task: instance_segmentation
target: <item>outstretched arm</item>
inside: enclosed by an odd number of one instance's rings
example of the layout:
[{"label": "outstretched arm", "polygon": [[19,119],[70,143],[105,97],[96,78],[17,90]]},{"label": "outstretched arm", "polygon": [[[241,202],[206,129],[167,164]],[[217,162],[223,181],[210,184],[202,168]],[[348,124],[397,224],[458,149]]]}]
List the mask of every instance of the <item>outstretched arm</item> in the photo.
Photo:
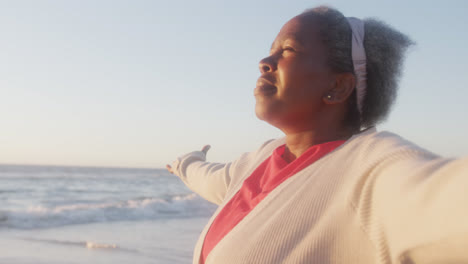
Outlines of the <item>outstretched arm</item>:
[{"label": "outstretched arm", "polygon": [[363,226],[381,253],[388,254],[395,263],[468,263],[468,158],[454,160],[436,157],[423,153],[400,153],[374,167],[363,184],[362,189],[357,207]]},{"label": "outstretched arm", "polygon": [[206,155],[211,146],[207,145],[202,148],[202,151],[194,151],[183,156],[174,161],[172,165],[166,165],[166,167],[170,173],[177,175],[189,188],[207,200],[216,204],[220,204],[224,198],[230,182],[230,173],[231,163],[223,164],[206,162]]}]

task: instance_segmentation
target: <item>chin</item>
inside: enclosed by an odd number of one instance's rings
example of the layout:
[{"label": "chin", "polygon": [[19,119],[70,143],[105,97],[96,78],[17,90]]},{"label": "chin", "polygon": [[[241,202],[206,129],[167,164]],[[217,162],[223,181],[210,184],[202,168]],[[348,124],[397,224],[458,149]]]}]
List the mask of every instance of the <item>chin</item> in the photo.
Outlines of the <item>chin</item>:
[{"label": "chin", "polygon": [[264,105],[258,104],[257,102],[255,109],[255,111],[257,118],[270,124],[274,126],[276,126],[274,124],[275,116],[277,116],[277,113],[274,112],[272,108],[273,107],[267,107]]},{"label": "chin", "polygon": [[257,118],[268,123],[269,124],[279,129],[280,124],[284,123],[284,121],[287,121],[285,114],[288,112],[284,110],[284,105],[280,102],[273,100],[259,100],[257,99],[255,107],[255,111]]},{"label": "chin", "polygon": [[260,103],[256,103],[255,109],[255,113],[258,119],[263,120],[261,121],[266,121],[265,118],[266,113],[265,108],[260,105],[258,104]]}]

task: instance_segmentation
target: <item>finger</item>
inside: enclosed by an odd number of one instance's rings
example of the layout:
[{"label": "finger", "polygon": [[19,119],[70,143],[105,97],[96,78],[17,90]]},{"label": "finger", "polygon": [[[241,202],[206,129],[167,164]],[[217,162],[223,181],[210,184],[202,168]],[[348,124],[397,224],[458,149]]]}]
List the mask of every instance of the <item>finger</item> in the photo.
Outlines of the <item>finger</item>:
[{"label": "finger", "polygon": [[205,153],[205,155],[206,155],[208,151],[211,147],[210,145],[205,145],[202,149],[201,151]]},{"label": "finger", "polygon": [[170,173],[173,173],[172,167],[168,164],[167,163],[166,168]]}]

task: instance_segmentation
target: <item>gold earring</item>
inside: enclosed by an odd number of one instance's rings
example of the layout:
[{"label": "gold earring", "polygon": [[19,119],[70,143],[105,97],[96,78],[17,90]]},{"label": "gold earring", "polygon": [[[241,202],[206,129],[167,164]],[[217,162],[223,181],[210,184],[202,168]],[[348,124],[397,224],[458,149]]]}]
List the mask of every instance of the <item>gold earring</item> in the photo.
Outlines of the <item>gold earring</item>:
[{"label": "gold earring", "polygon": [[332,99],[332,96],[331,95],[327,95],[326,99],[327,98],[328,99]]}]

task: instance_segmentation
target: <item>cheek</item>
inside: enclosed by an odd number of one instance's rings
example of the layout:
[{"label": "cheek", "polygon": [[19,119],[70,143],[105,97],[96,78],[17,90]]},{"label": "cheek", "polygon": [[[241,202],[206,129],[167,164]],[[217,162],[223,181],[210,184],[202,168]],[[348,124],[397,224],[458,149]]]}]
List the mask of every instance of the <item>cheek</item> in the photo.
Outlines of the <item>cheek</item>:
[{"label": "cheek", "polygon": [[286,62],[281,65],[283,70],[280,73],[280,78],[282,86],[284,89],[285,96],[309,97],[313,95],[324,94],[331,84],[330,79],[330,75],[328,71],[319,65],[312,63],[288,63]]},{"label": "cheek", "polygon": [[306,68],[302,65],[297,63],[286,61],[282,62],[284,63],[278,65],[280,70],[278,71],[279,75],[279,79],[282,88],[282,92],[292,92],[297,89],[304,85],[306,80],[307,74],[304,70]]}]

